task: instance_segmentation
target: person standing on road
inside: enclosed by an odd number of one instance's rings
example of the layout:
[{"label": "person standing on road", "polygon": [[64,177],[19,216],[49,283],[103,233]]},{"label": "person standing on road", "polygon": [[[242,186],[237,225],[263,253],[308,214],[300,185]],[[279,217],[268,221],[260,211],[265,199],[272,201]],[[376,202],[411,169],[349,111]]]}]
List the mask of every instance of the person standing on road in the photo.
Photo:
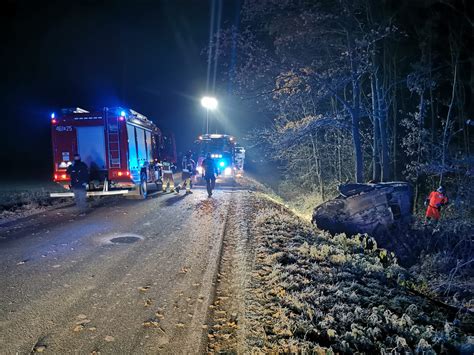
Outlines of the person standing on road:
[{"label": "person standing on road", "polygon": [[215,187],[216,176],[217,172],[217,168],[214,159],[211,158],[211,154],[207,153],[206,157],[203,161],[202,163],[203,173],[203,177],[205,178],[208,195],[208,197],[212,197],[212,192]]},{"label": "person standing on road", "polygon": [[71,188],[74,194],[76,206],[82,211],[87,208],[87,191],[86,191],[89,180],[89,170],[86,164],[82,162],[79,154],[74,154],[74,161],[67,169],[67,173],[70,177],[71,181]]},{"label": "person standing on road", "polygon": [[[173,169],[173,164],[167,160],[163,160],[161,166],[162,164],[162,192],[166,192],[169,186],[170,192],[175,192],[175,187],[173,174],[172,167]],[[177,189],[179,193],[179,185]]]},{"label": "person standing on road", "polygon": [[446,206],[449,202],[444,186],[440,186],[436,191],[432,191],[429,195],[425,201],[425,205],[427,208],[426,212],[426,216],[427,220],[434,219],[432,220],[438,221],[441,217],[441,207]]},{"label": "person standing on road", "polygon": [[191,187],[191,179],[194,174],[195,168],[195,163],[193,159],[192,158],[192,154],[190,150],[189,152],[187,152],[182,161],[182,179],[183,183],[181,187],[186,189],[186,194],[192,194]]}]

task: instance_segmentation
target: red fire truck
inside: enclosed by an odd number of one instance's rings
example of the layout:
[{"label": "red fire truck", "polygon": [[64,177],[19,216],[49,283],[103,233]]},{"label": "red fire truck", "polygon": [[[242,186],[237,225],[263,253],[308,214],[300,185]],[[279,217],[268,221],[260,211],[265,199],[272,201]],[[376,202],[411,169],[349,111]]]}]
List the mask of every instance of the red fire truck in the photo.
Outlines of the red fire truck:
[{"label": "red fire truck", "polygon": [[[88,186],[88,196],[114,195],[121,194],[146,198],[148,189],[147,183],[161,184],[160,159],[175,159],[175,148],[169,146],[175,144],[172,136],[164,137],[156,125],[143,115],[131,109],[105,108],[94,112],[90,112],[80,108],[68,109],[63,109],[60,115],[51,114],[51,127],[54,168],[54,181],[69,189],[70,179],[65,170],[72,162],[74,154],[78,153],[90,169],[90,180]],[[64,197],[73,196],[72,192],[50,194],[54,197]]]}]

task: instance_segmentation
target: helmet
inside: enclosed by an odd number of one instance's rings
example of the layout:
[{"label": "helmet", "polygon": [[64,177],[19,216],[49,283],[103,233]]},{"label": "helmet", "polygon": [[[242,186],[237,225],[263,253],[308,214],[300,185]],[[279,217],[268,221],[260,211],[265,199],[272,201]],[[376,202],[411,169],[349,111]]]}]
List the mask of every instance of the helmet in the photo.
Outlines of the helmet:
[{"label": "helmet", "polygon": [[444,186],[441,185],[437,190],[437,192],[443,193],[444,194],[446,190],[445,190]]},{"label": "helmet", "polygon": [[187,153],[186,151],[185,157],[190,158],[192,156],[192,152],[190,149]]}]

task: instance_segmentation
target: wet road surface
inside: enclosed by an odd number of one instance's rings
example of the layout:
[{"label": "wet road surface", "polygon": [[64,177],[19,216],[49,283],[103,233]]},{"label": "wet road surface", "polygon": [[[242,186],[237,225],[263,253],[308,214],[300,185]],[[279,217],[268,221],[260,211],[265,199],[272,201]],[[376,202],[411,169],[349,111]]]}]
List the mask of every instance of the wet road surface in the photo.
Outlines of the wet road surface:
[{"label": "wet road surface", "polygon": [[207,334],[206,328],[209,306],[212,301],[224,230],[231,206],[242,188],[227,186],[216,190],[213,198],[208,199],[204,188],[196,188],[191,196],[158,193],[142,201],[117,198],[105,200],[84,215],[77,215],[73,208],[57,209],[21,220],[0,225],[0,353],[29,353],[34,352],[57,353],[198,353],[205,350]]}]

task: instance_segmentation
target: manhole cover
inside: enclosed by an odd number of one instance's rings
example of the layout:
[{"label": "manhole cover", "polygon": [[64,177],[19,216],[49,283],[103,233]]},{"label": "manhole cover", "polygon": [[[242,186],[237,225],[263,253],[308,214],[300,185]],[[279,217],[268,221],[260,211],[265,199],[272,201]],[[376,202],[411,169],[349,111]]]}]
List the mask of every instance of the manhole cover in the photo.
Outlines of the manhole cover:
[{"label": "manhole cover", "polygon": [[132,244],[138,241],[143,240],[144,240],[144,237],[133,233],[125,233],[121,234],[115,233],[114,234],[104,235],[105,236],[100,235],[95,238],[97,243],[100,245],[109,245],[128,244]]},{"label": "manhole cover", "polygon": [[109,240],[113,243],[117,243],[130,244],[139,241],[141,238],[134,236],[123,236],[119,237],[116,237]]}]

